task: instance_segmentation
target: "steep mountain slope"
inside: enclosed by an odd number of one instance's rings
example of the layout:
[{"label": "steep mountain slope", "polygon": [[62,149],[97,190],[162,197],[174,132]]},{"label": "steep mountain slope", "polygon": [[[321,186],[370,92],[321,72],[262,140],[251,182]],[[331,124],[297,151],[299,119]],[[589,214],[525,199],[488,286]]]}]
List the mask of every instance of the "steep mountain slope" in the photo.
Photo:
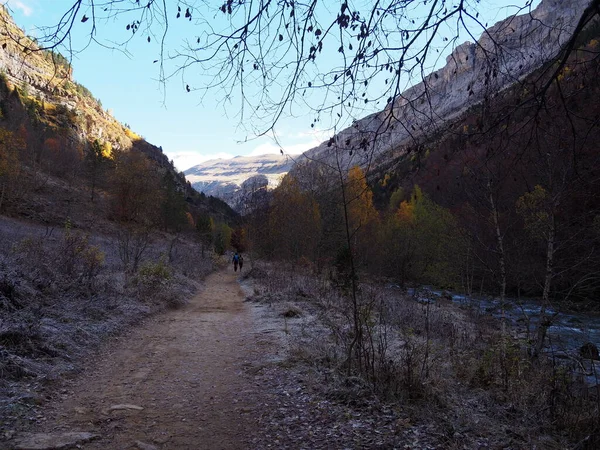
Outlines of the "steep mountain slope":
[{"label": "steep mountain slope", "polygon": [[[478,57],[477,48],[461,61],[476,73],[461,72],[438,86],[439,95],[428,88],[419,117],[415,102],[395,107],[389,128],[379,133],[370,125],[384,122],[386,111],[361,121],[310,152],[311,162],[293,167],[289,185],[274,193],[270,221],[278,224],[265,233],[262,244],[266,254],[283,242],[294,242],[286,256],[294,261],[300,255],[320,263],[320,257],[338,254],[348,244],[348,236],[356,235],[356,259],[369,273],[395,277],[399,282],[430,283],[472,291],[474,286],[499,296],[541,296],[546,305],[556,302],[584,304],[596,298],[600,289],[598,272],[600,240],[600,149],[599,104],[600,20],[590,20],[576,35],[563,33],[576,18],[574,5],[581,14],[583,2],[564,3],[545,1],[530,17],[498,23],[489,33],[501,40],[499,32],[512,22],[523,25],[510,33],[520,36],[528,48],[542,49],[526,57],[540,61],[538,68],[521,72],[518,46],[502,65],[516,82],[494,83],[503,75],[483,70],[488,60]],[[309,224],[286,234],[299,220],[296,214],[303,200],[305,206],[318,205],[318,213]],[[540,58],[556,55],[567,38],[575,37],[559,62]],[[446,67],[437,72],[439,80],[460,67],[452,58]],[[472,80],[469,93],[460,90],[461,80]],[[542,30],[531,26],[547,20]],[[405,95],[417,92],[426,85],[419,85]],[[460,103],[471,97],[480,101]],[[465,45],[454,58],[465,52]],[[293,241],[294,233],[303,237]]]},{"label": "steep mountain slope", "polygon": [[[38,185],[33,191],[41,192],[39,186],[43,185],[34,180],[42,173],[48,176],[55,176],[66,181],[72,187],[81,190],[89,189],[91,170],[93,191],[100,171],[104,171],[104,187],[110,187],[108,166],[114,168],[119,157],[129,153],[145,155],[152,165],[156,176],[166,182],[166,177],[171,179],[177,192],[186,198],[188,207],[196,213],[215,215],[226,220],[235,220],[236,214],[219,200],[198,195],[183,174],[177,172],[162,149],[151,144],[111,116],[93,96],[91,92],[73,79],[73,70],[69,62],[60,54],[40,50],[35,41],[28,37],[16,26],[4,7],[0,7],[0,127],[3,131],[2,145],[10,147],[15,157],[14,162],[6,171],[0,170],[1,186],[8,186],[19,177],[15,171],[20,167],[22,175],[31,181],[31,186]],[[23,206],[35,197],[31,195],[17,195],[18,201],[12,202],[21,212],[38,208]],[[17,189],[2,188],[4,209],[11,206],[11,193],[16,194]],[[47,218],[57,216],[51,207],[42,214]],[[102,162],[103,169],[94,165],[97,156]]]},{"label": "steep mountain slope", "polygon": [[335,149],[348,166],[356,164],[364,166],[383,152],[408,144],[417,144],[425,137],[440,130],[449,122],[473,105],[490,99],[509,86],[543,65],[558,53],[562,46],[571,36],[579,18],[590,0],[573,0],[567,1],[543,0],[533,12],[507,18],[489,28],[476,43],[466,42],[459,46],[448,56],[444,67],[426,76],[422,82],[405,91],[381,112],[356,121],[352,126],[340,132],[334,138],[307,152],[312,159],[330,162]]},{"label": "steep mountain slope", "polygon": [[[406,146],[418,145],[442,130],[475,104],[488,101],[504,89],[519,81],[554,57],[571,36],[577,21],[590,0],[573,0],[567,1],[543,0],[535,10],[500,21],[488,29],[476,43],[466,42],[459,46],[448,56],[444,67],[426,76],[424,80],[404,92],[382,111],[357,120],[332,138],[307,152],[311,161],[319,161],[329,164],[337,157],[347,169],[356,164],[363,166],[387,165],[392,151],[399,151]],[[278,177],[291,169],[291,165],[285,163],[279,168],[274,168],[275,160],[270,158],[265,161],[240,157],[229,161],[209,161],[185,172],[197,190],[225,199],[232,206],[239,203],[242,182],[253,175],[268,174],[270,187],[276,185]],[[297,162],[306,163],[306,159],[299,157]]]}]

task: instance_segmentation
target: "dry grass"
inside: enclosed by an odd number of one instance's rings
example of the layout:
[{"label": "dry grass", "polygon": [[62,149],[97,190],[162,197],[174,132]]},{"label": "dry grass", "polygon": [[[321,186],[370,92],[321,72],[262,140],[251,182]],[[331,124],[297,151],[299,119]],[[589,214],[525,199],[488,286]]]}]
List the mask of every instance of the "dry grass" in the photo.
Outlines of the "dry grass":
[{"label": "dry grass", "polygon": [[[267,303],[283,319],[292,343],[290,361],[303,367],[310,367],[323,395],[338,402],[357,406],[383,402],[398,412],[408,413],[413,424],[423,427],[440,448],[477,448],[482,445],[497,448],[563,448],[567,447],[592,448],[597,444],[600,416],[597,389],[585,385],[575,370],[581,362],[576,358],[565,360],[545,356],[532,360],[526,352],[527,344],[520,340],[518,330],[511,330],[502,336],[498,322],[490,317],[482,316],[448,302],[437,302],[433,295],[425,291],[412,296],[381,285],[362,285],[359,295],[361,311],[367,315],[364,321],[365,346],[362,356],[369,359],[361,371],[355,361],[348,371],[348,350],[354,336],[350,301],[326,279],[278,266],[264,265],[248,274],[254,280],[255,292],[250,300]],[[285,317],[288,311],[302,312],[296,317]]]},{"label": "dry grass", "polygon": [[51,233],[43,227],[0,217],[0,423],[7,426],[15,419],[24,415],[42,399],[44,386],[78,369],[84,357],[109,337],[122,332],[130,325],[164,309],[181,305],[199,288],[198,281],[212,270],[210,258],[202,259],[194,243],[182,238],[174,240],[173,236],[154,234],[141,262],[142,271],[132,274],[125,274],[118,254],[118,241],[111,236],[91,235],[69,228],[53,229]]}]

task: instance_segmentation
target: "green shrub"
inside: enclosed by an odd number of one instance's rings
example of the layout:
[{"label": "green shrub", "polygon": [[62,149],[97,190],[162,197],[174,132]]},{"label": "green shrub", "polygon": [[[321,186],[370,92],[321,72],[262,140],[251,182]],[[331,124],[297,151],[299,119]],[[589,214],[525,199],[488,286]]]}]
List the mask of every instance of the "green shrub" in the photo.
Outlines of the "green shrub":
[{"label": "green shrub", "polygon": [[155,262],[148,261],[142,264],[138,272],[140,280],[146,285],[155,285],[164,283],[170,280],[172,276],[170,268],[168,266],[162,258]]}]

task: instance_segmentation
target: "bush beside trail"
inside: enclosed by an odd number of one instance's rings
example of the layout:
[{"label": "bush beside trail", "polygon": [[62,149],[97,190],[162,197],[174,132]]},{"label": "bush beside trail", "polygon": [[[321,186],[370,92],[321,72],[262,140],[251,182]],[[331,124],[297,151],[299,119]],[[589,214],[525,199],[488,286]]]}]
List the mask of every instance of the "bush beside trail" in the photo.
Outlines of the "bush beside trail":
[{"label": "bush beside trail", "polygon": [[180,306],[198,290],[200,280],[214,269],[210,257],[202,258],[196,244],[187,238],[155,233],[149,235],[136,272],[125,266],[121,253],[122,241],[118,236],[96,235],[74,229],[67,223],[64,228],[50,230],[44,227],[1,217],[0,222],[0,423],[7,428],[18,419],[31,419],[35,406],[44,400],[44,388],[81,368],[84,358],[109,337],[122,333],[131,325],[167,308]]},{"label": "bush beside trail", "polygon": [[[559,359],[550,352],[534,359],[527,353],[528,345],[519,331],[510,329],[503,333],[500,321],[473,310],[444,301],[437,301],[424,290],[413,295],[383,284],[361,284],[359,294],[363,338],[362,361],[358,362],[350,300],[335,280],[283,265],[264,264],[248,273],[245,281],[253,286],[247,301],[265,305],[280,322],[289,343],[289,355],[285,363],[286,371],[295,372],[315,393],[311,401],[338,404],[363,432],[375,423],[390,424],[376,431],[378,445],[395,447],[406,438],[415,439],[413,448],[478,448],[482,446],[497,448],[571,448],[581,442],[597,443],[600,438],[597,433],[600,416],[597,388],[586,385],[579,375],[584,363],[576,354],[572,359]],[[285,425],[279,425],[279,434],[292,436],[305,415],[300,411],[287,411]]]}]

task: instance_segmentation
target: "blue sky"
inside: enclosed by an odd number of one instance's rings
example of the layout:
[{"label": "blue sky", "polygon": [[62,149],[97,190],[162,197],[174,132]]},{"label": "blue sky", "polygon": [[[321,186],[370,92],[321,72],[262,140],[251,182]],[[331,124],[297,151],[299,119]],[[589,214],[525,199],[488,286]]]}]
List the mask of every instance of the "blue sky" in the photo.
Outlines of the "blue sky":
[{"label": "blue sky", "polygon": [[[254,139],[252,124],[240,123],[236,99],[226,104],[220,91],[201,96],[197,91],[186,92],[186,80],[176,76],[164,85],[158,82],[157,49],[155,43],[148,44],[145,38],[132,39],[127,48],[128,53],[106,48],[93,44],[73,57],[74,78],[89,89],[116,118],[153,144],[162,146],[164,151],[175,163],[179,170],[183,170],[208,159],[232,157],[238,155],[256,155],[268,153],[279,153],[279,142],[287,153],[296,154],[315,146],[330,136],[330,131],[310,127],[312,116],[300,106],[294,109],[295,117],[283,118],[276,126],[277,142],[267,136]],[[7,0],[16,22],[30,34],[36,36],[35,27],[55,23],[74,0]],[[494,0],[492,7],[487,6],[480,11],[482,21],[487,21],[491,25],[507,15],[507,5],[525,3],[520,0]],[[101,23],[100,40],[120,42],[129,36],[122,23]],[[169,37],[172,49],[186,33],[193,32],[194,23],[177,22]],[[85,38],[88,22],[84,24],[77,22],[76,37],[80,47]]]}]

